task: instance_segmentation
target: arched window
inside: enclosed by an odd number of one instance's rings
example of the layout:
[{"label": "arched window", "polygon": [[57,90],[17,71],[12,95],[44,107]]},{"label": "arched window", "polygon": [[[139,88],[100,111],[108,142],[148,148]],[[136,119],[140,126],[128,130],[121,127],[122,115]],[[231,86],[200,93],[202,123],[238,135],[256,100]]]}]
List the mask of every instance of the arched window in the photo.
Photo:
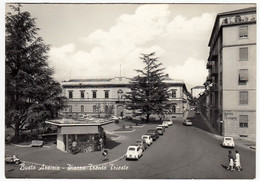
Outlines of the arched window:
[{"label": "arched window", "polygon": [[176,113],[176,106],[174,106],[176,105],[172,106],[172,113]]},{"label": "arched window", "polygon": [[73,98],[73,92],[71,91],[69,91],[69,98]]},{"label": "arched window", "polygon": [[84,91],[80,91],[81,93],[81,98],[84,98]]},{"label": "arched window", "polygon": [[84,110],[84,105],[81,105],[81,111],[83,114]]},{"label": "arched window", "polygon": [[118,98],[122,98],[123,97],[123,93],[122,89],[119,89],[117,93],[118,94]]}]

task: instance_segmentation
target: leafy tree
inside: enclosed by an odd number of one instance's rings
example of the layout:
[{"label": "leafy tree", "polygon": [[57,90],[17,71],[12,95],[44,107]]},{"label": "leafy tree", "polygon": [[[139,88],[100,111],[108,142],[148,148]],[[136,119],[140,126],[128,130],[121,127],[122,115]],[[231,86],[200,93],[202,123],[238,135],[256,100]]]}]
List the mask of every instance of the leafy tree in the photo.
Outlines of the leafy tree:
[{"label": "leafy tree", "polygon": [[15,14],[7,13],[6,18],[6,30],[5,37],[6,53],[5,57],[6,91],[6,109],[5,113],[6,119],[6,126],[13,128],[15,132],[15,140],[18,141],[21,130],[25,125],[36,127],[41,123],[44,123],[45,120],[57,117],[58,111],[65,106],[65,98],[61,96],[61,85],[52,78],[53,70],[48,67],[47,58],[47,53],[49,49],[49,45],[45,45],[42,38],[38,36],[37,31],[40,29],[36,27],[35,18],[31,18],[30,12],[20,12],[21,5],[15,5],[17,6],[10,5]]},{"label": "leafy tree", "polygon": [[168,85],[164,81],[166,76],[163,72],[164,68],[161,68],[162,64],[159,61],[157,57],[153,59],[155,53],[149,54],[143,54],[140,58],[146,66],[141,70],[135,70],[139,74],[133,78],[130,83],[130,87],[131,91],[125,96],[129,100],[127,103],[127,109],[133,110],[134,116],[146,116],[146,120],[149,121],[150,114],[158,114],[159,116],[163,116],[168,113],[171,105],[168,99],[169,98]]}]

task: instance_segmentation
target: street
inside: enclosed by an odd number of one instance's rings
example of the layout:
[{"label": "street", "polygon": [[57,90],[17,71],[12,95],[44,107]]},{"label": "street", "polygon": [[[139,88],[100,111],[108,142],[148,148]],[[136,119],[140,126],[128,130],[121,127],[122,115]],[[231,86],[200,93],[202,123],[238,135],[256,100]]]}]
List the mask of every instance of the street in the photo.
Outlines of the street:
[{"label": "street", "polygon": [[[208,132],[204,122],[200,119],[193,119],[193,126],[184,126],[181,121],[175,121],[172,126],[166,127],[166,132],[145,151],[139,161],[126,161],[124,158],[110,165],[106,165],[106,169],[95,170],[73,171],[64,170],[54,171],[41,171],[37,170],[29,171],[20,171],[18,166],[10,166],[6,167],[10,170],[6,172],[6,177],[11,178],[19,177],[34,178],[95,178],[102,179],[106,178],[111,179],[117,178],[134,179],[163,179],[167,178],[192,179],[228,179],[232,178],[237,179],[250,179],[255,178],[255,151],[247,148],[237,146],[232,150],[234,155],[235,149],[239,150],[241,157],[241,163],[244,170],[240,172],[236,171],[232,172],[228,171],[224,168],[228,163],[228,149],[220,147],[221,141]],[[130,144],[135,142],[135,139],[140,138],[148,129],[155,128],[157,124],[148,124],[132,133],[122,135],[120,138],[125,140],[126,143]],[[127,145],[125,145],[125,150],[126,152]],[[9,167],[15,167],[13,170]]]}]

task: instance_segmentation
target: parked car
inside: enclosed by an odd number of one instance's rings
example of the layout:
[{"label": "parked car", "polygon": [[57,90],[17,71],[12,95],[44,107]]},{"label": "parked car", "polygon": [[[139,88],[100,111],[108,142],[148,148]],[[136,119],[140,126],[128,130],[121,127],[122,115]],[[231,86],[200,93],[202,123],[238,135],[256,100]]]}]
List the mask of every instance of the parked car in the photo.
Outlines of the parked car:
[{"label": "parked car", "polygon": [[162,127],[163,131],[164,133],[165,131],[165,126],[163,125],[159,125],[156,127]]},{"label": "parked car", "polygon": [[143,151],[147,149],[148,146],[146,142],[144,141],[146,140],[141,139],[137,139],[136,142],[136,144],[140,146]]},{"label": "parked car", "polygon": [[222,146],[225,147],[229,147],[234,148],[235,146],[235,145],[234,141],[232,137],[224,137],[223,139]]},{"label": "parked car", "polygon": [[149,136],[150,134],[153,140],[154,141],[158,139],[159,138],[159,134],[157,130],[155,129],[150,129],[152,130],[148,130],[147,133]]},{"label": "parked car", "polygon": [[167,129],[168,125],[168,121],[163,121],[162,125],[164,125]]},{"label": "parked car", "polygon": [[192,126],[192,122],[188,119],[186,119],[185,121],[184,119],[183,125],[188,126]]},{"label": "parked car", "polygon": [[163,135],[164,132],[162,127],[158,126],[156,128],[157,132],[158,130],[159,135]]},{"label": "parked car", "polygon": [[142,156],[143,152],[140,146],[134,145],[132,145],[128,147],[126,155],[126,160],[129,159],[133,159],[140,160],[138,159]]},{"label": "parked car", "polygon": [[142,135],[141,139],[142,137],[143,141],[144,139],[148,146],[149,146],[153,143],[153,139],[152,139],[151,135]]},{"label": "parked car", "polygon": [[167,120],[169,126],[172,126],[173,125],[173,121],[171,120]]}]

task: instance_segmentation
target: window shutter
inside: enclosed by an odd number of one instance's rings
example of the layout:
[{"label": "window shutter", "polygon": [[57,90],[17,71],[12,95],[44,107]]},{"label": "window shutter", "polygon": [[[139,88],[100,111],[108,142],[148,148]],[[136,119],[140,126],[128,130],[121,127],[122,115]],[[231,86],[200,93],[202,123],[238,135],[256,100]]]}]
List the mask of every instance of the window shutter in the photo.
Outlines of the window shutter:
[{"label": "window shutter", "polygon": [[248,92],[244,91],[242,92],[240,92],[240,104],[248,104]]},{"label": "window shutter", "polygon": [[245,48],[240,48],[239,51],[239,57],[240,61],[247,61],[248,59],[248,48],[247,47]]},{"label": "window shutter", "polygon": [[239,27],[239,37],[242,38],[247,38],[248,36],[248,27],[246,26],[242,26],[244,27]]},{"label": "window shutter", "polygon": [[248,70],[246,69],[240,69],[239,72],[239,80],[242,81],[248,81]]},{"label": "window shutter", "polygon": [[248,123],[248,115],[239,115],[239,119],[241,123]]}]

